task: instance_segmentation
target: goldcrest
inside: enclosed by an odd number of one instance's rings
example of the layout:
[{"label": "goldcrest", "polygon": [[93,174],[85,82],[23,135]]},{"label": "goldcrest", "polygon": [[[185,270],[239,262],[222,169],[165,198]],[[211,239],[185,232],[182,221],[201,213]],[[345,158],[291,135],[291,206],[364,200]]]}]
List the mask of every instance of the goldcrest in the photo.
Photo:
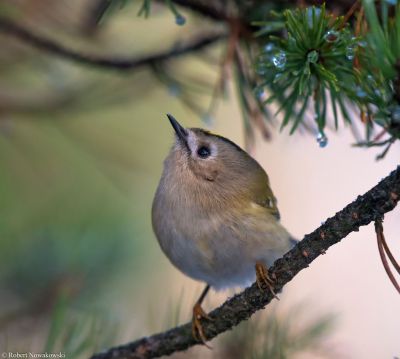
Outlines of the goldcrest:
[{"label": "goldcrest", "polygon": [[154,199],[152,209],[152,220],[153,228],[162,250],[175,267],[191,278],[207,283],[206,288],[193,311],[193,325],[194,335],[205,341],[200,322],[200,318],[209,318],[201,308],[201,303],[209,288],[221,289],[250,284],[256,279],[259,284],[263,282],[270,287],[271,281],[267,273],[267,267],[289,250],[296,243],[286,229],[280,224],[276,198],[271,190],[267,174],[255,159],[237,145],[228,139],[199,128],[183,128],[172,115],[167,115],[176,134],[175,141],[164,163],[164,169]]}]

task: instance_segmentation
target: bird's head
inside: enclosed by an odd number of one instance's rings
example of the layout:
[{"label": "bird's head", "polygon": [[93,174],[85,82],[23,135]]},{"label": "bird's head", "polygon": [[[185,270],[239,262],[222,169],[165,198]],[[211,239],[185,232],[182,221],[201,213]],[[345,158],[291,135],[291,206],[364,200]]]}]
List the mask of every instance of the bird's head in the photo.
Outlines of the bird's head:
[{"label": "bird's head", "polygon": [[175,144],[172,150],[172,156],[173,160],[170,164],[174,170],[180,173],[186,174],[198,181],[226,183],[238,178],[249,170],[253,166],[255,161],[244,151],[237,145],[231,141],[221,136],[213,134],[208,131],[198,128],[184,128],[173,116],[168,114],[170,122],[175,131],[176,137]]}]

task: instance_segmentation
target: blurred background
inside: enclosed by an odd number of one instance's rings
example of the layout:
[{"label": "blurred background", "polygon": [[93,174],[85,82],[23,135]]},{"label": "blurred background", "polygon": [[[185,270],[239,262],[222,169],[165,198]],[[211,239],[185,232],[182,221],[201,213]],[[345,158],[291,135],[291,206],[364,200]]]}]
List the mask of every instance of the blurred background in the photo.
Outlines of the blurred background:
[{"label": "blurred background", "polygon": [[[162,163],[173,141],[173,132],[164,114],[171,113],[185,126],[204,127],[231,139],[249,150],[267,171],[279,203],[283,223],[297,239],[318,227],[322,222],[373,186],[399,164],[400,146],[395,143],[382,161],[375,161],[375,149],[351,148],[355,138],[349,128],[327,133],[329,144],[322,149],[313,136],[299,132],[291,136],[272,124],[268,134],[256,128],[250,142],[234,81],[228,81],[225,96],[220,96],[212,90],[220,75],[220,57],[227,45],[221,42],[192,53],[128,70],[122,70],[79,64],[34,48],[2,31],[0,40],[0,351],[25,352],[64,351],[67,358],[82,358],[111,345],[123,343],[190,320],[192,305],[204,286],[179,273],[163,255],[152,232],[150,218],[151,203],[162,169]],[[399,297],[387,278],[378,254],[373,226],[369,225],[332,248],[296,277],[284,290],[280,300],[245,323],[211,342],[213,350],[197,347],[175,356],[181,358],[392,358],[400,355],[400,314]],[[205,31],[223,32],[220,26],[182,11],[187,22],[178,27],[170,10],[156,2],[148,19],[136,16],[142,2],[134,1],[102,13],[102,0],[1,0],[0,15],[78,52],[93,54],[98,57],[133,58],[166,52]],[[385,217],[385,235],[395,256],[400,257],[399,212],[397,208]],[[211,310],[235,292],[210,293],[205,304],[205,310]]]}]

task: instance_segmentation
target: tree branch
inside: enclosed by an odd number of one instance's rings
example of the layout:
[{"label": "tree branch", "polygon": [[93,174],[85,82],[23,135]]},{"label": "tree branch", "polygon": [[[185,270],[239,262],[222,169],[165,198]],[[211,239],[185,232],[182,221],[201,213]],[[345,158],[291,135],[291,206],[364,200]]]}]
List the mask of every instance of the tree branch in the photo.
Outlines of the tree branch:
[{"label": "tree branch", "polygon": [[[276,261],[269,271],[271,276],[276,276],[274,288],[277,293],[302,270],[308,267],[310,263],[326,251],[330,247],[338,242],[352,232],[358,231],[359,227],[381,218],[385,213],[394,209],[400,198],[400,166],[370,190],[343,209],[313,232],[309,234],[290,251]],[[112,348],[92,356],[91,359],[121,359],[125,358],[134,359],[152,358],[170,354],[177,351],[182,351],[200,342],[194,339],[191,333],[191,324],[187,323],[162,333],[143,338],[127,344]],[[221,306],[209,314],[213,321],[204,321],[203,326],[206,337],[210,339],[248,319],[252,314],[266,306],[273,298],[270,292],[261,292],[255,283],[241,293],[228,300]]]},{"label": "tree branch", "polygon": [[139,58],[122,58],[99,56],[91,54],[85,54],[73,49],[67,48],[55,41],[37,34],[26,28],[10,20],[0,16],[0,33],[4,33],[5,35],[12,36],[25,43],[33,47],[58,57],[74,61],[81,64],[92,65],[103,68],[119,70],[133,70],[145,65],[148,65],[158,61],[164,61],[174,57],[180,56],[203,49],[205,47],[215,43],[226,36],[224,33],[212,33],[195,38],[183,46],[175,47],[166,51]]},{"label": "tree branch", "polygon": [[[225,0],[171,0],[176,4],[182,7],[189,9],[195,13],[218,21],[228,21],[232,19],[232,17],[240,17],[241,23],[244,25],[250,26],[254,13],[254,9],[258,8],[266,14],[268,13],[265,0],[255,0],[239,1],[233,2],[236,8],[236,11],[232,8],[232,3]],[[353,4],[355,0],[337,0],[339,1],[331,2],[327,1],[326,4],[327,8],[337,10],[341,13],[346,12]],[[283,0],[278,3],[281,8],[288,7],[298,6],[299,2],[298,0]],[[326,1],[314,0],[305,2],[309,5],[320,5]],[[155,0],[163,4],[164,0]]]}]

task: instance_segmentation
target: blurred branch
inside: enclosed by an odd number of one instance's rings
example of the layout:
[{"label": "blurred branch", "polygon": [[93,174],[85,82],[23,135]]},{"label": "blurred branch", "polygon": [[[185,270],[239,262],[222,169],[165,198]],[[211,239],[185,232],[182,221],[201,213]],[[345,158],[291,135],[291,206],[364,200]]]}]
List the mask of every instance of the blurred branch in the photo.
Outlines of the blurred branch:
[{"label": "blurred branch", "polygon": [[142,57],[122,58],[103,56],[81,53],[80,51],[68,48],[53,40],[35,33],[30,29],[24,27],[10,20],[0,16],[0,33],[17,38],[19,40],[33,47],[58,57],[74,61],[81,64],[92,65],[103,68],[119,70],[132,70],[142,66],[148,65],[158,61],[163,61],[199,50],[215,43],[226,36],[224,33],[213,33],[200,36],[189,41],[184,45],[174,47],[163,52],[157,53]]},{"label": "blurred branch", "polygon": [[[247,16],[258,7],[261,8],[266,4],[265,0],[232,1],[220,0],[171,0],[176,4],[184,8],[188,8],[194,12],[217,21],[229,21],[236,17],[241,19],[242,24],[249,26],[251,25],[251,19]],[[338,11],[342,12],[350,8],[355,0],[340,0],[333,2],[326,2],[328,7],[334,8]],[[288,7],[297,5],[303,1],[297,0],[283,0],[279,2],[281,7]],[[325,1],[319,0],[315,0],[313,1],[307,1],[307,3],[314,5],[320,4]],[[165,0],[155,0],[158,2],[165,3]]]},{"label": "blurred branch", "polygon": [[[351,232],[358,231],[360,227],[382,218],[385,213],[394,209],[400,198],[400,166],[370,190],[330,218],[316,230],[309,234],[290,251],[276,261],[269,271],[271,277],[276,278],[274,286],[275,291],[278,292],[302,270],[308,267],[310,263],[322,254],[330,247],[343,239]],[[153,358],[184,350],[200,342],[194,339],[191,332],[191,322],[162,333],[143,338],[127,344],[112,348],[92,356],[91,359]],[[270,292],[260,292],[258,285],[254,284],[241,293],[228,300],[220,307],[214,310],[209,314],[213,321],[204,321],[203,326],[206,337],[211,339],[221,333],[230,329],[248,318],[258,310],[262,309],[274,298]]]},{"label": "blurred branch", "polygon": [[[226,1],[220,1],[198,0],[173,0],[174,3],[183,7],[190,9],[196,13],[215,20],[228,20],[231,16],[227,10],[228,6]],[[165,3],[165,0],[156,0],[161,3]]]}]

